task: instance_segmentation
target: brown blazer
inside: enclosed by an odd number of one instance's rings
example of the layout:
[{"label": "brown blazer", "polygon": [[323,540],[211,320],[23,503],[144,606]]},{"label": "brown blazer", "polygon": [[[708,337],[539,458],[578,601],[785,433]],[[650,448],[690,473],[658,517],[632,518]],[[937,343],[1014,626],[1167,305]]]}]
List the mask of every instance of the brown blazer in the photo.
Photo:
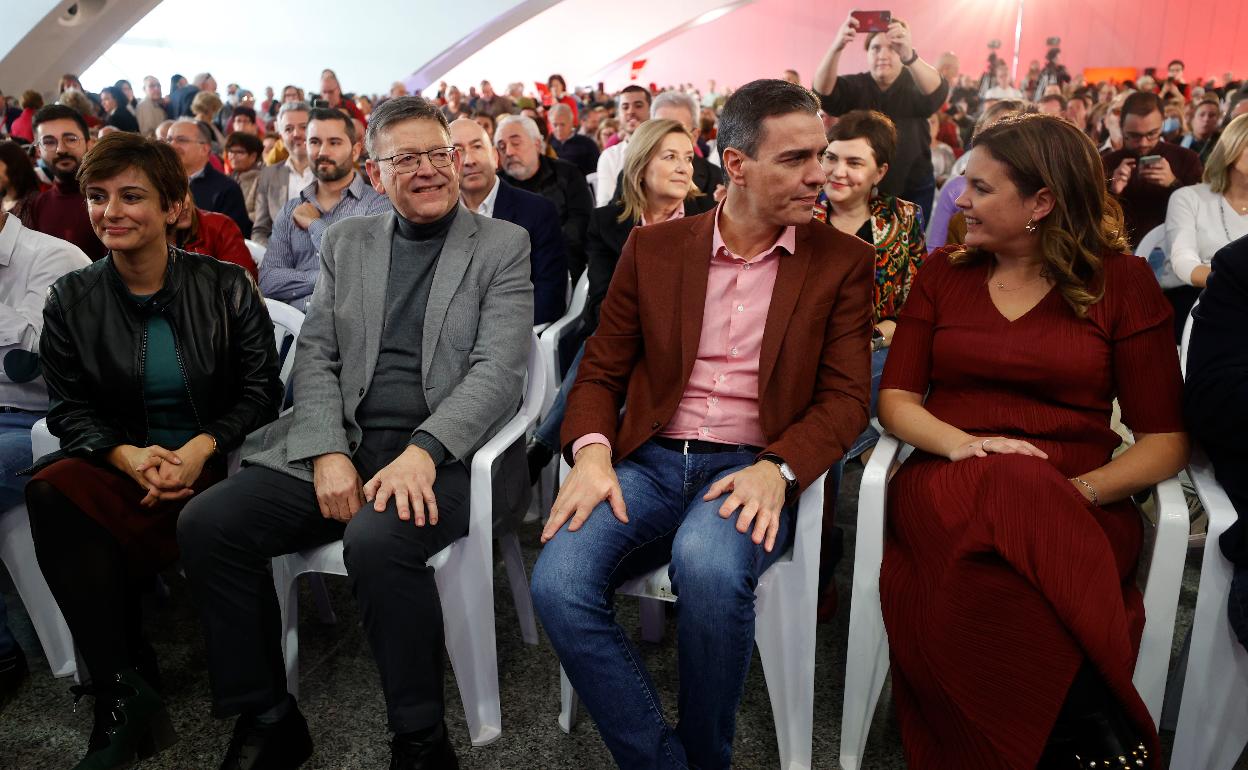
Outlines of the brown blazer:
[{"label": "brown blazer", "polygon": [[[759,364],[760,422],[770,451],[786,459],[803,489],[843,456],[868,421],[874,249],[864,241],[817,222],[797,226],[794,255],[782,254],[765,326]],[[611,441],[617,463],[658,433],[673,418],[695,363],[704,311],[715,216],[715,211],[633,230],[625,244],[601,310],[598,331],[587,341],[576,381],[569,397],[560,437],[570,463],[572,442],[589,433],[601,433]]]}]

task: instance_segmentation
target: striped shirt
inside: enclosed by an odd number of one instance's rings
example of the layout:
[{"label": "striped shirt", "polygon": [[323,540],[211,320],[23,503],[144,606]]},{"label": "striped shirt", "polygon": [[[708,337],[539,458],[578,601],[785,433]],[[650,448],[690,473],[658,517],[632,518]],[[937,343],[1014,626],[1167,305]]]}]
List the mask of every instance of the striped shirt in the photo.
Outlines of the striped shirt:
[{"label": "striped shirt", "polygon": [[[391,205],[387,197],[376,192],[367,182],[363,174],[356,171],[353,180],[343,193],[338,203],[328,212],[321,210],[316,197],[317,182],[307,185],[297,197],[287,202],[274,225],[259,273],[259,286],[263,295],[292,305],[305,312],[319,272],[319,252],[324,231],[333,223],[349,217],[371,215],[390,211]],[[321,218],[312,221],[306,230],[296,224],[292,215],[294,208],[307,201],[321,211]]]}]

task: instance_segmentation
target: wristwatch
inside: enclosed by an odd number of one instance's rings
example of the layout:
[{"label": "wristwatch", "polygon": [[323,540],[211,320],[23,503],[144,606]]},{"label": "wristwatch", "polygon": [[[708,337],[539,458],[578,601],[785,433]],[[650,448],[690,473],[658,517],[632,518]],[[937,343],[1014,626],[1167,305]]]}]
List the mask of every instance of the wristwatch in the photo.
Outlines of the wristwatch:
[{"label": "wristwatch", "polygon": [[786,484],[786,502],[790,500],[792,496],[796,491],[798,486],[797,478],[795,473],[783,458],[776,454],[772,453],[763,453],[758,459],[774,463],[778,468],[780,473]]}]

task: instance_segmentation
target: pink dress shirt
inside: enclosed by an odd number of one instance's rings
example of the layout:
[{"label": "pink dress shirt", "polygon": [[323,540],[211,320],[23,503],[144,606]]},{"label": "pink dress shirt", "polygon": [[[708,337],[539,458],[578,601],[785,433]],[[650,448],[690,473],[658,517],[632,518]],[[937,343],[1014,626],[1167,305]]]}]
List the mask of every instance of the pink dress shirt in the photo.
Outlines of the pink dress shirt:
[{"label": "pink dress shirt", "polygon": [[[759,421],[758,398],[759,361],[765,324],[778,269],[781,249],[792,254],[795,248],[795,226],[786,227],[775,243],[759,254],[745,258],[728,251],[718,225],[722,204],[716,210],[706,298],[697,356],[690,377],[675,414],[659,435],[670,438],[765,446],[767,442]],[[573,456],[591,442],[611,445],[604,435],[595,433],[581,437],[573,444]]]}]

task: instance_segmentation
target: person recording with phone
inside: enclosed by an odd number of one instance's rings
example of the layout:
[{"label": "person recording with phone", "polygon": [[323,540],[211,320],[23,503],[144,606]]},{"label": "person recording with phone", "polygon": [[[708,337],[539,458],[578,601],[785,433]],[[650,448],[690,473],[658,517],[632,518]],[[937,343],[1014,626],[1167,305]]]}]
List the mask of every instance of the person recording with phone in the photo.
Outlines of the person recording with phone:
[{"label": "person recording with phone", "polygon": [[1123,139],[1123,148],[1101,156],[1108,179],[1109,190],[1117,199],[1124,211],[1128,238],[1133,248],[1152,229],[1164,223],[1170,195],[1178,188],[1199,183],[1202,177],[1203,167],[1197,153],[1161,140],[1164,108],[1160,98],[1154,93],[1140,91],[1130,95],[1122,104],[1121,123]]},{"label": "person recording with phone", "polygon": [[[836,117],[856,109],[876,110],[890,118],[897,127],[897,152],[889,172],[879,184],[879,192],[919,204],[925,221],[930,214],[935,192],[935,178],[931,159],[928,117],[940,109],[948,97],[950,85],[933,66],[922,59],[914,47],[909,26],[886,11],[863,12],[853,10],[843,23],[817,69],[813,85],[825,113]],[[864,34],[869,72],[839,75],[842,52],[860,36]]]}]

